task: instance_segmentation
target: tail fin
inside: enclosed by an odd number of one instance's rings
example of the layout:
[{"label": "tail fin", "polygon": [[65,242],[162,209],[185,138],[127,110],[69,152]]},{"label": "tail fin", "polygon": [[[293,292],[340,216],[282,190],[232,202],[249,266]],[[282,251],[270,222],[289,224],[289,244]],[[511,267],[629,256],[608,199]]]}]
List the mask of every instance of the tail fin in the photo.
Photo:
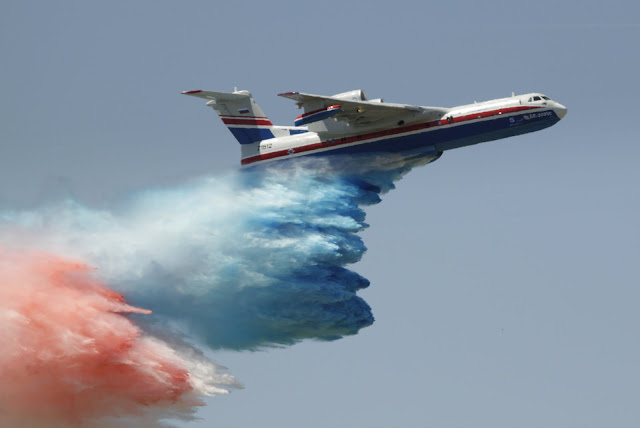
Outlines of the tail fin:
[{"label": "tail fin", "polygon": [[274,126],[251,96],[250,92],[244,90],[231,93],[196,90],[182,92],[182,94],[189,95],[209,100],[206,104],[214,109],[240,144],[250,144],[267,139],[274,138],[273,130]]}]

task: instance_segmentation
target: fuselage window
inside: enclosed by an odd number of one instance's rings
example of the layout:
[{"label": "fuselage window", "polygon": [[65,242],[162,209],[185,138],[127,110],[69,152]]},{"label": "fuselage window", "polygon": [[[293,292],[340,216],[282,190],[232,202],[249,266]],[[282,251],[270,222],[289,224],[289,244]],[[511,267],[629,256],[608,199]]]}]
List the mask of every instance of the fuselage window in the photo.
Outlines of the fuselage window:
[{"label": "fuselage window", "polygon": [[538,96],[534,96],[533,99],[535,101],[541,101],[541,98]]}]

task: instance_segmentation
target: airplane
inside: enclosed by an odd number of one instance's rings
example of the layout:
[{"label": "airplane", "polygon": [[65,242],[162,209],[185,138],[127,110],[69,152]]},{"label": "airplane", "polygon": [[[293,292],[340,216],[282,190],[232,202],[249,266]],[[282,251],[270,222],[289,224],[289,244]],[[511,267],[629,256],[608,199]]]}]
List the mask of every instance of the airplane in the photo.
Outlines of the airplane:
[{"label": "airplane", "polygon": [[531,93],[469,104],[450,108],[388,103],[381,99],[368,100],[363,90],[354,90],[330,96],[323,96],[297,92],[286,92],[277,95],[293,100],[304,112],[295,119],[294,126],[274,126],[254,99],[249,91],[237,89],[231,93],[196,90],[182,92],[182,94],[207,99],[206,105],[213,108],[241,145],[241,164],[246,166],[310,155],[322,155],[364,153],[394,153],[402,156],[427,158],[427,163],[437,160],[444,151],[536,131],[552,126],[567,114],[566,107],[540,93]]}]

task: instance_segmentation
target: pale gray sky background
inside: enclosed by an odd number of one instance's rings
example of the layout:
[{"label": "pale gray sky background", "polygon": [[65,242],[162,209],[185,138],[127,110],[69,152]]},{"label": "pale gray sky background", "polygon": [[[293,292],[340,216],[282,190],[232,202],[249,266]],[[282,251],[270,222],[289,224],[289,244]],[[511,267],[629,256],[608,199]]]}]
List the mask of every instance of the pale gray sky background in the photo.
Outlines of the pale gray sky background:
[{"label": "pale gray sky background", "polygon": [[211,399],[200,413],[203,420],[183,426],[376,427],[640,427],[640,327],[638,266],[640,251],[637,103],[640,95],[640,6],[635,2],[557,1],[346,2],[142,1],[131,2],[3,1],[0,16],[0,117],[0,208],[27,208],[70,195],[91,206],[104,207],[132,190],[179,183],[191,178],[237,168],[240,147],[212,111],[179,91],[248,89],[275,123],[290,124],[299,113],[291,102],[274,96],[282,91],[301,91],[328,95],[358,88],[391,102],[448,106],[540,90],[569,108],[568,116],[558,124],[541,132],[448,152],[434,164],[412,171],[379,205],[367,208],[369,228],[362,234],[369,250],[353,269],[371,280],[371,286],[361,294],[372,307],[377,322],[354,336],[330,343],[306,342],[288,348],[254,353],[218,352],[210,354],[244,382],[247,389]]}]

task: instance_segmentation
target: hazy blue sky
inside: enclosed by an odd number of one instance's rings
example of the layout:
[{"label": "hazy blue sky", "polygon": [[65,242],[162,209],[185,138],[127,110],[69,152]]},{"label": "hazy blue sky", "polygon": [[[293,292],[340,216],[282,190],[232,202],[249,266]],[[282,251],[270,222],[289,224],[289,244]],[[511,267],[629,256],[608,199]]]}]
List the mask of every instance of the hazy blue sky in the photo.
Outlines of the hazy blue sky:
[{"label": "hazy blue sky", "polygon": [[134,2],[4,1],[0,15],[0,116],[0,208],[33,207],[69,194],[93,207],[104,207],[131,190],[167,185],[237,167],[240,148],[222,123],[200,101],[178,94],[187,89],[249,89],[273,122],[290,125],[299,113],[290,101],[274,96],[282,91],[301,91],[328,95],[358,88],[391,102],[451,106],[532,91],[543,92],[568,107],[568,116],[557,125],[541,132],[445,153],[436,163],[413,171],[379,205],[367,208],[369,228],[362,234],[370,251],[352,268],[371,280],[371,287],[361,294],[372,307],[377,322],[354,336],[330,343],[306,342],[288,348],[254,353],[216,352],[211,355],[245,383],[246,389],[211,399],[199,415],[204,419],[184,426],[401,427],[636,427],[640,425],[639,261],[640,251],[640,180],[637,106],[640,93],[640,7],[636,1],[352,2],[138,1]]}]

